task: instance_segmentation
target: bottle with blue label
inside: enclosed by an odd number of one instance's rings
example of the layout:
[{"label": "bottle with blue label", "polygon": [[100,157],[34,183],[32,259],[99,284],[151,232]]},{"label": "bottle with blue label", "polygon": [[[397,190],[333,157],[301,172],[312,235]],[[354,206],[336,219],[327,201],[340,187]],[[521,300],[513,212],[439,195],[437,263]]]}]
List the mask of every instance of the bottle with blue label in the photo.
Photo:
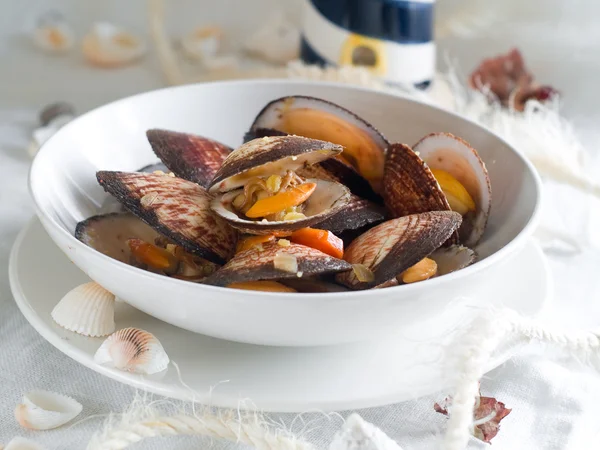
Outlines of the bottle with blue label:
[{"label": "bottle with blue label", "polygon": [[426,88],[430,83],[434,75],[436,54],[433,36],[433,12],[434,0],[305,0],[302,33],[301,57],[306,63],[326,65],[349,65],[366,67],[374,74],[393,84],[411,84],[420,88]]}]

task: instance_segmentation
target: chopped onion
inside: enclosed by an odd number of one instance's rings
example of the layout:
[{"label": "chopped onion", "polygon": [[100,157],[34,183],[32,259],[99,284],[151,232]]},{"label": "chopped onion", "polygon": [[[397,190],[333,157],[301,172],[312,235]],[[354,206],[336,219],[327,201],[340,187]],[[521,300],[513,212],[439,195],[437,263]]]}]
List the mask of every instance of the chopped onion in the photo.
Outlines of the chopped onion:
[{"label": "chopped onion", "polygon": [[357,278],[361,282],[371,282],[375,280],[374,274],[368,267],[362,264],[353,264],[353,271]]},{"label": "chopped onion", "polygon": [[298,273],[298,267],[297,258],[293,255],[285,253],[280,253],[275,254],[274,263],[274,267],[279,270],[285,271],[291,273]]}]

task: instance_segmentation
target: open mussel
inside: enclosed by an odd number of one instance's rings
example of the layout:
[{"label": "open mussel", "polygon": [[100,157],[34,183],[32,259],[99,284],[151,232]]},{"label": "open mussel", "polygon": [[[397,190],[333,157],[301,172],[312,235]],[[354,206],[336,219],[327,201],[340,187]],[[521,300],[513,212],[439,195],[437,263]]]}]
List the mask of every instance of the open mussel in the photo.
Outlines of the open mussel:
[{"label": "open mussel", "polygon": [[425,136],[413,149],[403,144],[391,144],[386,157],[383,194],[386,205],[394,217],[431,211],[455,211],[463,215],[463,223],[455,236],[449,240],[450,245],[457,243],[460,236],[460,242],[468,246],[474,246],[483,235],[491,204],[491,188],[486,168],[474,149],[465,142],[448,133],[438,133]]},{"label": "open mussel", "polygon": [[203,283],[218,286],[238,286],[242,283],[269,280],[283,280],[291,278],[296,279],[300,278],[341,272],[351,270],[352,266],[348,262],[333,257],[313,248],[302,245],[290,243],[283,247],[279,242],[271,242],[258,247],[253,247],[238,253],[224,266],[206,279]]},{"label": "open mussel", "polygon": [[191,134],[158,129],[150,129],[146,134],[152,149],[168,169],[180,178],[197,183],[207,188],[216,173],[232,149],[221,143],[211,139]]},{"label": "open mussel", "polygon": [[462,220],[460,214],[449,211],[438,211],[411,215],[387,221],[369,230],[354,240],[346,250],[343,258],[353,266],[353,270],[336,275],[336,281],[353,289],[366,289],[376,287],[394,280],[398,276],[425,258],[442,245],[460,225]]},{"label": "open mussel", "polygon": [[237,239],[237,234],[229,225],[210,210],[211,197],[202,187],[195,183],[167,175],[140,173],[101,171],[96,173],[98,181],[103,188],[118,199],[129,211],[163,235],[193,254],[218,264],[223,264],[233,254]]},{"label": "open mussel", "polygon": [[237,229],[250,234],[270,234],[287,235],[293,230],[307,227],[324,220],[333,215],[346,205],[350,197],[348,189],[340,183],[322,179],[304,178],[298,174],[298,170],[339,154],[343,150],[340,146],[322,141],[295,136],[277,136],[260,138],[248,142],[232,152],[226,159],[211,183],[210,191],[215,197],[211,204],[212,209]]},{"label": "open mussel", "polygon": [[384,158],[385,152],[389,144],[385,137],[374,127],[366,121],[350,111],[334,103],[322,99],[305,96],[289,96],[277,99],[266,105],[258,114],[247,136],[263,136],[271,130],[335,143],[344,147],[342,158],[353,166],[366,179],[377,192],[380,188],[383,175]]}]

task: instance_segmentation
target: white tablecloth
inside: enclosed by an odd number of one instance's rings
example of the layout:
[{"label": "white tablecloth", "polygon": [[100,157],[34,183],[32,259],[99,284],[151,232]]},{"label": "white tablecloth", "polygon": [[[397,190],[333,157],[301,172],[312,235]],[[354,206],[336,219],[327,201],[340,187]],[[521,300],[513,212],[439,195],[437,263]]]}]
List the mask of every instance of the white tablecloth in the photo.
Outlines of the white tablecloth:
[{"label": "white tablecloth", "polygon": [[[38,57],[16,36],[0,43],[0,53],[11,65],[4,64],[0,78],[0,288],[0,443],[6,443],[17,434],[39,441],[50,449],[82,449],[110,412],[119,412],[128,406],[134,395],[133,389],[105,378],[71,360],[43,340],[29,325],[16,308],[9,289],[7,271],[9,251],[15,236],[33,213],[26,186],[27,171],[30,161],[25,151],[38,109],[53,98],[73,101],[81,111],[114,98],[161,85],[151,59],[146,65],[113,72],[99,72],[84,68],[73,58],[60,65],[46,57]],[[542,346],[534,346],[486,376],[482,383],[483,395],[494,396],[514,410],[502,423],[502,429],[493,442],[495,450],[530,449],[599,449],[598,405],[600,401],[600,378],[590,370]],[[592,124],[600,118],[594,108],[600,98],[593,73],[597,63],[589,43],[581,42],[576,52],[571,45],[560,46],[552,31],[546,34],[552,42],[552,51],[531,37],[535,30],[554,30],[552,21],[547,18],[526,27],[518,20],[482,33],[467,41],[455,37],[444,40],[444,47],[460,57],[462,67],[468,69],[482,56],[520,43],[534,70],[542,80],[556,84],[565,93],[567,114],[577,121],[590,149],[597,150]],[[599,204],[573,189],[551,183],[547,184],[544,224],[575,236],[586,246],[582,254],[570,255],[551,248],[548,252],[555,284],[555,298],[546,314],[548,322],[577,327],[596,327],[600,325],[600,284],[597,273],[600,262],[600,234],[596,232],[600,223]],[[446,392],[438,395],[388,407],[360,411],[363,418],[379,426],[407,450],[432,449],[444,429],[446,418],[433,412],[433,402],[442,399]],[[45,432],[28,432],[17,426],[12,411],[24,392],[35,388],[45,388],[71,395],[83,403],[82,421],[73,426]],[[307,437],[324,449],[341,423],[339,416],[312,422]],[[161,438],[131,447],[141,449],[200,448],[192,438],[171,439]],[[591,22],[576,23],[570,7],[556,13],[569,19],[561,23],[563,35],[573,36],[578,28],[590,29]],[[31,70],[44,70],[49,74],[46,82],[33,81]],[[584,5],[592,18],[592,3],[579,0],[569,3],[574,7]],[[600,158],[593,157],[590,173],[598,173]],[[531,21],[535,14],[532,6],[523,12]],[[470,448],[487,448],[484,444],[473,440]],[[284,422],[291,423],[293,415],[283,415]],[[556,10],[558,2],[545,2]],[[231,448],[215,442],[215,448]],[[58,2],[73,7],[74,3]]]}]

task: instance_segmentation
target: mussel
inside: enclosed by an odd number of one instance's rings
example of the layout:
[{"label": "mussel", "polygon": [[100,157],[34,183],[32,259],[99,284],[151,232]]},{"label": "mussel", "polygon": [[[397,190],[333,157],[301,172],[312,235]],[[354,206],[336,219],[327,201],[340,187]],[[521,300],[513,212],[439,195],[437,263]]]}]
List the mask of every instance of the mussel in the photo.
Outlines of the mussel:
[{"label": "mussel", "polygon": [[455,211],[463,215],[463,223],[456,236],[449,241],[450,245],[459,242],[470,247],[476,245],[484,232],[491,205],[491,188],[488,174],[484,164],[475,150],[464,141],[448,133],[435,133],[427,136],[417,143],[413,149],[403,144],[392,144],[386,156],[384,179],[384,196],[385,204],[394,217],[401,217],[406,215],[431,211]]},{"label": "mussel", "polygon": [[386,138],[374,127],[366,121],[350,111],[334,103],[322,99],[305,96],[290,96],[277,99],[269,103],[260,111],[250,129],[248,136],[258,136],[267,134],[271,130],[332,142],[345,147],[341,158],[351,164],[362,176],[368,180],[376,191],[380,190],[383,174],[384,158],[385,152],[389,144]]},{"label": "mussel", "polygon": [[276,136],[255,139],[244,144],[229,154],[216,174],[209,190],[216,197],[211,203],[211,208],[235,228],[250,234],[268,234],[287,235],[293,230],[310,226],[324,220],[338,212],[350,200],[350,192],[345,186],[334,181],[312,178],[304,178],[298,174],[298,170],[339,154],[343,150],[340,146],[327,142],[296,136]]}]

